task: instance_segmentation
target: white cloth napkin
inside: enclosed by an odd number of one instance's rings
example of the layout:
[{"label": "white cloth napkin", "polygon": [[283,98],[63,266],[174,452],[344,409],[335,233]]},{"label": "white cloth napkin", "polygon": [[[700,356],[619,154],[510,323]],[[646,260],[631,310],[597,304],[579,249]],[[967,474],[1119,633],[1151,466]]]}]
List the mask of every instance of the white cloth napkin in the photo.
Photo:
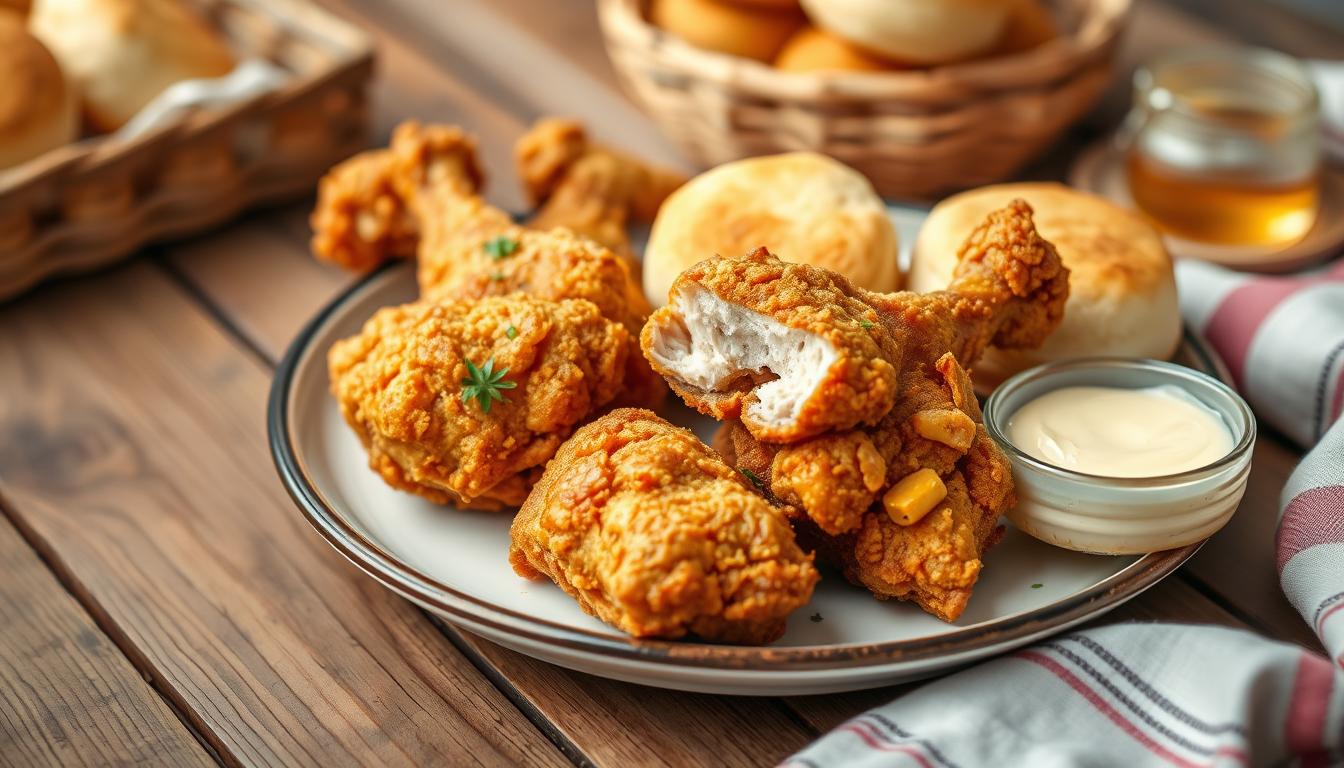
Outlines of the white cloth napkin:
[{"label": "white cloth napkin", "polygon": [[1118,624],[1060,637],[946,677],[847,722],[783,763],[800,768],[903,766],[938,768],[1006,766],[1103,766],[1344,765],[1344,419],[1344,262],[1292,277],[1251,277],[1201,263],[1181,263],[1177,272],[1185,320],[1216,345],[1259,417],[1305,446],[1314,445],[1284,488],[1276,547],[1278,572],[1285,594],[1321,639],[1330,657],[1244,632],[1213,627],[1166,624]]}]

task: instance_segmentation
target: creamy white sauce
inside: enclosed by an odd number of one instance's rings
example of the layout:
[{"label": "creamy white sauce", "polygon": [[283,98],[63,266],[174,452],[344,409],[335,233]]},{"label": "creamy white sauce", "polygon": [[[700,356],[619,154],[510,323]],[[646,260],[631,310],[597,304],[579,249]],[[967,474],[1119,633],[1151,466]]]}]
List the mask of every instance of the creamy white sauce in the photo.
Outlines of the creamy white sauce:
[{"label": "creamy white sauce", "polygon": [[1132,389],[1084,386],[1059,388],[1029,402],[1010,417],[1007,431],[1011,442],[1028,455],[1055,466],[1088,474],[1111,477],[1155,477],[1183,472],[1211,464],[1229,454],[1234,446],[1233,436],[1218,414],[1178,386],[1166,385],[1148,388]]}]

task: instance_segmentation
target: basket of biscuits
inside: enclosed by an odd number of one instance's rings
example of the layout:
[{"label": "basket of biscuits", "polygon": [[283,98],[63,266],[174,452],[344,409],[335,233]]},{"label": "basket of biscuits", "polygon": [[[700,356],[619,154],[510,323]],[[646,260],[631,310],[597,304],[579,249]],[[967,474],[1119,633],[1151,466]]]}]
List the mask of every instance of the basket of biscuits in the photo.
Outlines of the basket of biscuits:
[{"label": "basket of biscuits", "polygon": [[304,0],[36,0],[8,8],[0,2],[0,299],[11,297],[50,276],[100,267],[154,241],[186,235],[219,224],[250,206],[306,193],[325,168],[362,147],[367,138],[366,88],[372,73],[373,45],[364,33]]},{"label": "basket of biscuits", "polygon": [[598,6],[609,55],[625,86],[676,143],[696,161],[708,166],[752,155],[798,150],[823,151],[864,173],[884,195],[923,198],[1004,179],[1040,154],[1068,127],[1092,107],[1109,81],[1118,40],[1131,0],[600,0]]}]

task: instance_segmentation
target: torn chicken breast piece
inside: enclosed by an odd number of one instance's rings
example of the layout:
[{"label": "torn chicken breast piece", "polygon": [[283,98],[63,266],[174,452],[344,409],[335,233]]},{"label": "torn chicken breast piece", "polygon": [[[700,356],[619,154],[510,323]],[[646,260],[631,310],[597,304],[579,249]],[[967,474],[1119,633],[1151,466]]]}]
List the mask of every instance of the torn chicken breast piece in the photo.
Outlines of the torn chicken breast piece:
[{"label": "torn chicken breast piece", "polygon": [[751,488],[747,480],[686,429],[675,427],[647,410],[621,408],[580,428],[559,450],[512,524],[510,559],[517,574],[529,578],[548,576],[592,615],[637,637],[679,638],[688,634],[720,642],[767,643],[783,634],[787,614],[807,603],[819,577],[810,557],[799,548],[784,513]]},{"label": "torn chicken breast piece", "polygon": [[813,266],[784,263],[762,248],[742,259],[711,258],[682,273],[673,286],[668,304],[652,314],[640,338],[645,357],[689,405],[720,419],[740,419],[757,439],[773,442],[793,442],[831,430],[878,422],[894,404],[902,346],[897,328],[879,319],[878,313],[843,276]]}]

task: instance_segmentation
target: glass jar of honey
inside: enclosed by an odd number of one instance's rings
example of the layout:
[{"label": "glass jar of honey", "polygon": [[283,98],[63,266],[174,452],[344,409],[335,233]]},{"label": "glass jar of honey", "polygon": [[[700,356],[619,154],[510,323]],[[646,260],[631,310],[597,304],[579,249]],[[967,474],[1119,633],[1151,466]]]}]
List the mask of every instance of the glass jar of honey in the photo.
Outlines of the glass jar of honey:
[{"label": "glass jar of honey", "polygon": [[1228,246],[1281,246],[1300,240],[1311,228],[1318,212],[1321,157],[1317,92],[1303,67],[1291,57],[1261,49],[1220,49],[1177,53],[1160,58],[1135,72],[1134,106],[1119,137],[1125,150],[1128,183],[1134,203],[1163,231],[1183,239]]}]

